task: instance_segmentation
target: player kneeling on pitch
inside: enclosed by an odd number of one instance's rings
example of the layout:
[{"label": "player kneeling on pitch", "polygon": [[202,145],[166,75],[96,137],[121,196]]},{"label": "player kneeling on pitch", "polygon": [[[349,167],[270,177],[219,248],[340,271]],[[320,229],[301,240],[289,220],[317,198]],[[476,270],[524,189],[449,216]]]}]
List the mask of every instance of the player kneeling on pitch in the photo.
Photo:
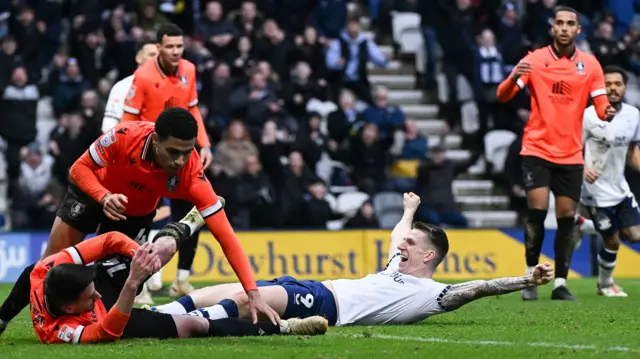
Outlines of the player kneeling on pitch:
[{"label": "player kneeling on pitch", "polygon": [[[288,276],[269,281],[257,281],[258,288],[265,300],[282,318],[307,317],[319,315],[328,319],[329,325],[370,325],[415,323],[435,315],[456,309],[479,298],[504,294],[547,283],[554,277],[552,267],[547,263],[538,265],[532,273],[524,276],[488,280],[479,280],[453,285],[436,282],[432,278],[434,272],[447,254],[449,247],[447,236],[443,230],[437,227],[418,222],[413,223],[413,217],[420,203],[420,198],[414,194],[404,193],[404,215],[392,231],[389,252],[389,261],[384,271],[353,280],[342,279],[319,282],[308,280],[298,280]],[[250,316],[247,297],[242,292],[242,287],[239,283],[218,285],[198,290],[174,302],[150,309],[156,312],[174,314],[187,314],[212,319],[234,317],[246,318]]]},{"label": "player kneeling on pitch", "polygon": [[[120,232],[108,232],[52,255],[38,262],[31,274],[31,286],[30,305],[34,329],[39,340],[44,343],[89,343],[106,342],[134,338],[155,338],[159,339],[201,337],[240,336],[253,336],[283,334],[323,334],[327,328],[327,320],[320,317],[301,319],[281,320],[280,324],[267,321],[253,322],[249,320],[233,318],[214,320],[191,316],[176,316],[132,308],[135,297],[148,277],[168,262],[176,251],[179,243],[190,236],[192,229],[188,224],[180,222],[169,224],[159,232],[153,243],[146,243],[140,246],[133,240]],[[198,218],[202,225],[204,221],[194,208],[188,217]],[[96,260],[96,264],[86,265]]]},{"label": "player kneeling on pitch", "polygon": [[581,203],[586,206],[597,231],[602,235],[604,244],[598,253],[599,277],[597,284],[597,293],[607,297],[628,297],[622,288],[614,283],[612,274],[615,269],[621,238],[631,242],[640,242],[640,214],[636,200],[625,178],[624,172],[627,162],[636,170],[640,169],[640,153],[638,146],[640,139],[640,110],[623,102],[626,92],[627,75],[624,69],[614,66],[604,68],[605,83],[608,100],[616,108],[616,116],[609,122],[598,121],[593,105],[585,110],[583,120],[583,137],[585,145],[585,158],[584,181],[581,197]]}]

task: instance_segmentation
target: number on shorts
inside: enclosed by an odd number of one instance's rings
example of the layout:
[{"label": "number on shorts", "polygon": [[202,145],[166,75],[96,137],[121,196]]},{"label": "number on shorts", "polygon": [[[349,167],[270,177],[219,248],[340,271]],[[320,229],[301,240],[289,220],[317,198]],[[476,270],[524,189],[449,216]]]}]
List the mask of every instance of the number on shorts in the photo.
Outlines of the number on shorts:
[{"label": "number on shorts", "polygon": [[109,276],[113,278],[115,273],[121,270],[125,270],[127,268],[126,264],[122,263],[116,258],[115,258],[103,262],[102,265],[107,267],[111,267],[106,270],[106,271],[109,275]]},{"label": "number on shorts", "polygon": [[146,228],[141,228],[134,240],[134,241],[141,245],[146,241]]},{"label": "number on shorts", "polygon": [[312,294],[308,294],[304,296],[299,295],[301,294],[296,294],[295,297],[295,304],[299,305],[301,304],[308,308],[312,307],[314,303],[314,298]]}]

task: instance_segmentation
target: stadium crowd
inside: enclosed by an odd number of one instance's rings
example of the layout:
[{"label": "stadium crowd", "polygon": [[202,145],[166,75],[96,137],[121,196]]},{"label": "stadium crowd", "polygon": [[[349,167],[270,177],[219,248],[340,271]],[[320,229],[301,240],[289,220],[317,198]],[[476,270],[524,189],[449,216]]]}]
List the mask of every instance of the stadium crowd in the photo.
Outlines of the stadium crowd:
[{"label": "stadium crowd", "polygon": [[[154,39],[154,31],[161,23],[174,22],[188,34],[185,58],[194,63],[198,73],[199,106],[214,147],[214,162],[208,174],[216,191],[227,198],[226,212],[237,228],[325,228],[328,221],[340,218],[325,195],[333,188],[355,188],[371,196],[379,192],[413,190],[424,199],[418,217],[432,223],[466,228],[467,222],[455,203],[451,182],[476,162],[484,150],[483,137],[491,129],[507,129],[520,135],[529,114],[527,93],[520,93],[515,101],[499,106],[495,97],[496,87],[528,50],[549,44],[549,22],[558,3],[580,10],[583,29],[580,47],[595,54],[602,65],[617,64],[640,76],[640,27],[635,20],[634,0],[453,0],[366,0],[375,36],[370,38],[362,32],[360,21],[348,9],[348,0],[218,0],[19,0],[0,2],[0,86],[2,117],[0,124],[1,149],[6,160],[12,228],[49,229],[68,182],[68,168],[101,133],[104,106],[113,83],[134,73],[137,46],[146,39]],[[389,89],[370,84],[367,62],[386,68],[391,60],[377,45],[388,41],[391,33],[391,10],[419,12],[427,58],[424,74],[416,74],[416,87],[425,91],[425,102],[437,103],[450,131],[461,132],[462,111],[458,96],[457,76],[466,78],[478,108],[479,131],[464,135],[463,146],[475,155],[463,162],[446,159],[442,146],[429,146],[428,139],[389,97]],[[526,208],[516,139],[510,151],[504,176],[514,209]],[[345,222],[346,228],[379,227],[372,201],[366,201],[354,217]],[[49,98],[56,124],[49,134],[38,133],[41,111],[36,111],[43,98]],[[437,75],[439,67],[449,83],[446,104],[439,100]],[[420,165],[405,176],[390,170],[403,164]]]}]

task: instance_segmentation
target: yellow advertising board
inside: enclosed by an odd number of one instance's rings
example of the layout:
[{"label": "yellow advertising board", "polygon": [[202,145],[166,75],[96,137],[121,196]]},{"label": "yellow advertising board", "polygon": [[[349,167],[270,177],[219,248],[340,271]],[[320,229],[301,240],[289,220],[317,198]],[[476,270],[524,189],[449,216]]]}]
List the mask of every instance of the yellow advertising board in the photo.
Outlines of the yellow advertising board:
[{"label": "yellow advertising board", "polygon": [[[386,264],[389,251],[390,231],[381,230],[361,231],[348,231],[261,232],[239,232],[238,236],[246,252],[257,279],[271,279],[285,275],[293,276],[302,279],[320,280],[342,278],[353,279],[382,270]],[[483,279],[522,275],[524,270],[524,248],[522,244],[498,230],[452,230],[447,232],[450,243],[449,253],[437,270],[434,278],[442,280]],[[202,233],[192,269],[191,281],[225,282],[238,281],[217,241],[208,233]],[[163,280],[172,281],[175,277],[177,262],[177,256],[163,269]],[[579,277],[576,272],[570,271],[570,278]],[[541,261],[553,262],[550,258],[542,256]]]}]

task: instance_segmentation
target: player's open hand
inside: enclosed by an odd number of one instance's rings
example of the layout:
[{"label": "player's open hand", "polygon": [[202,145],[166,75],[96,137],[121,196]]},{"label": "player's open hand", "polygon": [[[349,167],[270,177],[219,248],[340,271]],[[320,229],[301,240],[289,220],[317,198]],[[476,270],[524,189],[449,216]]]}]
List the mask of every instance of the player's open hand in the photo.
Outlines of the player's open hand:
[{"label": "player's open hand", "polygon": [[544,285],[550,282],[554,277],[553,269],[551,265],[547,262],[536,266],[533,272],[533,277],[535,284],[540,285]]},{"label": "player's open hand", "polygon": [[599,178],[600,174],[598,171],[592,168],[585,168],[584,171],[584,178],[587,183],[592,184]]},{"label": "player's open hand", "polygon": [[122,214],[126,209],[126,204],[128,204],[128,199],[125,195],[119,194],[108,194],[103,200],[103,211],[106,216],[111,220],[115,221],[126,220],[126,216]]},{"label": "player's open hand", "polygon": [[262,299],[258,290],[253,290],[246,293],[249,299],[249,306],[252,320],[254,324],[258,322],[258,313],[264,313],[274,325],[280,325],[280,318],[278,314]]},{"label": "player's open hand", "polygon": [[520,62],[515,68],[512,74],[512,79],[515,80],[519,79],[520,77],[528,74],[531,73],[532,69],[532,65],[530,63],[524,62]]},{"label": "player's open hand", "polygon": [[200,151],[200,157],[203,163],[204,170],[205,169],[207,169],[211,164],[213,160],[213,155],[210,148],[208,147],[203,147]]},{"label": "player's open hand", "polygon": [[613,106],[609,105],[606,109],[605,112],[605,119],[608,121],[612,120],[615,116],[617,112],[615,108]]},{"label": "player's open hand", "polygon": [[131,269],[129,275],[129,280],[138,285],[145,281],[147,277],[154,273],[158,262],[159,262],[158,252],[150,250],[152,246],[147,242],[140,247],[136,252],[131,263]]},{"label": "player's open hand", "polygon": [[408,193],[404,193],[403,198],[403,206],[405,211],[410,211],[415,212],[420,204],[421,202],[420,197],[415,194],[412,192]]}]

